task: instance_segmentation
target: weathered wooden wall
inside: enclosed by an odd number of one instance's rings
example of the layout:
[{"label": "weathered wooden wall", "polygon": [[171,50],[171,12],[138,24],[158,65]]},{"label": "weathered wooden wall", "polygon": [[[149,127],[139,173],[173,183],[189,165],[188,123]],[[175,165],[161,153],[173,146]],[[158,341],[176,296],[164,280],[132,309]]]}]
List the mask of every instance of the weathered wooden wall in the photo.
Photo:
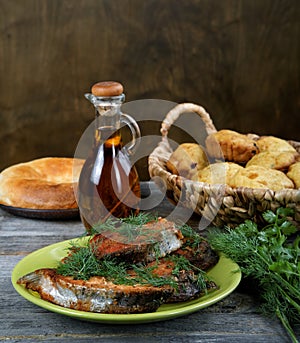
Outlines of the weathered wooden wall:
[{"label": "weathered wooden wall", "polygon": [[[300,0],[189,0],[185,1],[169,0],[8,0],[0,0],[0,169],[14,163],[42,156],[71,156],[82,133],[93,118],[93,111],[83,95],[95,81],[110,79],[120,80],[125,86],[128,101],[147,98],[165,99],[177,102],[189,101],[201,104],[210,112],[217,128],[230,128],[243,132],[255,132],[259,134],[271,134],[300,141],[299,124],[300,110]],[[145,125],[143,132],[157,131],[157,125]],[[142,178],[147,177],[142,167]]]}]

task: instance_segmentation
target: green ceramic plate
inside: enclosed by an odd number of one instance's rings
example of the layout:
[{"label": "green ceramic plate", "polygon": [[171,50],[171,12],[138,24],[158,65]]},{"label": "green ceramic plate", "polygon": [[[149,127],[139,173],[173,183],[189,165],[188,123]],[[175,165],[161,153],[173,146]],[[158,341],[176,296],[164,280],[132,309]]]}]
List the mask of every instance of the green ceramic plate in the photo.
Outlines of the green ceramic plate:
[{"label": "green ceramic plate", "polygon": [[241,273],[237,264],[221,255],[219,262],[208,273],[210,277],[214,280],[220,288],[198,299],[186,302],[162,305],[156,312],[139,314],[104,314],[74,310],[62,307],[40,299],[39,294],[26,289],[22,286],[16,283],[21,276],[40,268],[48,268],[55,267],[58,261],[62,259],[67,253],[67,249],[73,240],[68,240],[45,247],[30,254],[20,261],[15,267],[12,273],[12,283],[17,292],[23,297],[36,305],[53,312],[69,316],[78,319],[103,323],[122,324],[133,324],[160,321],[170,319],[189,314],[211,305],[219,301],[230,294],[238,285],[241,279]]}]

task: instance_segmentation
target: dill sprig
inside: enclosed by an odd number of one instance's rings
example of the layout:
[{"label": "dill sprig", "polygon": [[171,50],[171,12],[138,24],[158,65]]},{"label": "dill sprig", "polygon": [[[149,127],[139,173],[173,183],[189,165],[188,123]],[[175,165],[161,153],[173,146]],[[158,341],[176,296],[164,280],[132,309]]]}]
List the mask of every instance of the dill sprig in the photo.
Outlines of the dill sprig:
[{"label": "dill sprig", "polygon": [[135,283],[144,284],[151,284],[152,286],[161,287],[167,285],[171,286],[172,288],[177,289],[177,283],[175,279],[170,276],[168,277],[162,277],[156,274],[155,271],[157,265],[147,266],[148,265],[138,264],[132,266],[133,270],[136,274],[136,277],[133,279],[137,282]]},{"label": "dill sprig", "polygon": [[131,280],[127,272],[128,266],[125,262],[118,261],[114,259],[107,258],[100,261],[96,258],[92,245],[89,244],[83,245],[79,242],[73,242],[68,249],[70,252],[63,260],[59,261],[57,268],[57,273],[61,275],[73,277],[75,279],[87,280],[94,276],[104,276],[107,280],[112,281],[117,284],[134,284],[134,280]]},{"label": "dill sprig", "polygon": [[108,218],[105,222],[96,224],[93,227],[90,231],[90,234],[105,233],[116,233],[120,236],[124,237],[124,242],[129,243],[133,241],[138,237],[145,234],[149,235],[149,231],[143,226],[151,221],[157,221],[159,216],[149,213],[141,212],[137,215],[131,215],[126,218]]},{"label": "dill sprig", "polygon": [[186,240],[186,241],[185,245],[190,247],[192,248],[196,248],[200,245],[199,244],[205,239],[200,235],[190,226],[186,224],[183,224],[183,225],[179,227],[182,233]]},{"label": "dill sprig", "polygon": [[289,334],[293,342],[298,342],[291,325],[300,323],[300,235],[293,239],[293,235],[297,232],[297,228],[287,219],[292,213],[292,209],[288,208],[278,208],[275,214],[271,210],[264,212],[263,217],[266,222],[265,226],[260,228],[252,220],[247,220],[234,229],[227,228],[225,232],[218,230],[213,231],[209,233],[208,239],[214,249],[222,252],[237,263],[238,263],[244,276],[257,281],[259,294],[262,300],[261,310],[264,314],[272,316],[277,316]]},{"label": "dill sprig", "polygon": [[148,223],[151,221],[156,221],[158,220],[158,216],[155,214],[143,212],[139,212],[139,214],[135,215],[130,215],[130,216],[125,218],[121,218],[120,220],[122,223],[126,223],[132,225],[138,226],[139,227]]},{"label": "dill sprig", "polygon": [[121,262],[114,259],[111,259],[107,258],[100,261],[102,262],[98,261],[99,265],[99,275],[103,276],[104,277],[108,280],[113,282],[116,284],[133,285],[136,283],[134,279],[129,277],[131,276],[127,273],[128,267],[128,266],[125,262]]},{"label": "dill sprig", "polygon": [[71,276],[75,279],[79,279],[86,280],[95,275],[99,275],[100,271],[99,262],[94,254],[90,245],[82,246],[74,244],[69,247],[70,252],[68,256],[61,261],[59,263],[57,267],[57,272],[61,275],[67,276]]},{"label": "dill sprig", "polygon": [[207,274],[207,273],[194,265],[185,257],[183,256],[171,255],[166,259],[168,259],[174,263],[174,268],[172,272],[173,275],[178,276],[181,270],[193,270],[196,278],[196,283],[199,288],[206,293],[208,289],[208,283],[212,281]]}]

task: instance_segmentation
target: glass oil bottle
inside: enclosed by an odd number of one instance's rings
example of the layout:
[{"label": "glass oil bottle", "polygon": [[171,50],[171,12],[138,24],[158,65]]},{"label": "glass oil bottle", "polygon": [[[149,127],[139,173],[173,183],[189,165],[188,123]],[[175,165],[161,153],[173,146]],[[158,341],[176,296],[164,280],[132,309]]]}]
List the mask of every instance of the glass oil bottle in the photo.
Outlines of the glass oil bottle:
[{"label": "glass oil bottle", "polygon": [[[138,174],[135,167],[130,160],[130,155],[135,151],[140,133],[139,128],[135,120],[128,115],[121,112],[121,106],[125,99],[122,84],[113,81],[97,82],[92,88],[92,92],[84,95],[94,105],[96,113],[94,145],[82,169],[79,180],[78,189],[78,202],[81,218],[84,225],[88,231],[112,217],[121,218],[139,213],[140,191],[140,186]],[[132,140],[128,145],[124,146],[122,141],[121,130],[121,125],[128,125],[132,135]]]}]

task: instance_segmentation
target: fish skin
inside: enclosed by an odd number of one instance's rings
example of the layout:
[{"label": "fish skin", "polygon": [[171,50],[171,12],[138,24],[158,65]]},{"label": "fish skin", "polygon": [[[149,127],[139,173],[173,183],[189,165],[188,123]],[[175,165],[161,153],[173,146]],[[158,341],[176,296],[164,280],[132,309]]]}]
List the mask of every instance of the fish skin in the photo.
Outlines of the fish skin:
[{"label": "fish skin", "polygon": [[158,287],[143,285],[136,285],[132,286],[126,285],[117,285],[107,280],[103,277],[93,277],[88,280],[76,280],[71,277],[68,277],[57,274],[55,269],[44,268],[25,275],[18,280],[16,284],[23,285],[28,289],[38,292],[42,299],[67,308],[89,312],[122,314],[152,312],[156,311],[158,307],[168,299],[173,291],[170,287]]}]

